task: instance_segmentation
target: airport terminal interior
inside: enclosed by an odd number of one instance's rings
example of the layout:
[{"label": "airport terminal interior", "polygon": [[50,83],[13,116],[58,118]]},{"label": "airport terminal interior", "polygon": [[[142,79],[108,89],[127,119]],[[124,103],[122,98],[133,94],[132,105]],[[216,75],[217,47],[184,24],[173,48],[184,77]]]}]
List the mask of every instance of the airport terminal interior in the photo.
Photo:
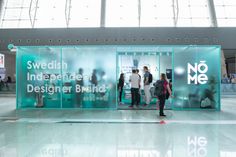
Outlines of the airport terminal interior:
[{"label": "airport terminal interior", "polygon": [[230,0],[0,0],[0,157],[236,157],[236,43],[236,0]]}]

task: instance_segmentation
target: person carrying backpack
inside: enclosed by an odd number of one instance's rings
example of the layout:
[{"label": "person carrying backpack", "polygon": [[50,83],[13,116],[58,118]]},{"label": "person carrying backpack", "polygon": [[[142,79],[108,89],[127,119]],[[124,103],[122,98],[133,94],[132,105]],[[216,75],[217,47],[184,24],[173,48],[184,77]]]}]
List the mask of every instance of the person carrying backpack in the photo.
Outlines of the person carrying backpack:
[{"label": "person carrying backpack", "polygon": [[150,85],[152,82],[152,74],[148,71],[148,67],[146,66],[143,67],[144,73],[144,90],[145,98],[145,102],[144,106],[146,106],[150,104],[151,100]]},{"label": "person carrying backpack", "polygon": [[166,78],[166,76],[163,72],[160,77],[160,80],[156,80],[158,81],[154,84],[155,88],[155,94],[159,100],[159,106],[160,116],[167,116],[164,113],[164,109],[166,97],[167,91],[171,97],[172,93],[168,82]]}]

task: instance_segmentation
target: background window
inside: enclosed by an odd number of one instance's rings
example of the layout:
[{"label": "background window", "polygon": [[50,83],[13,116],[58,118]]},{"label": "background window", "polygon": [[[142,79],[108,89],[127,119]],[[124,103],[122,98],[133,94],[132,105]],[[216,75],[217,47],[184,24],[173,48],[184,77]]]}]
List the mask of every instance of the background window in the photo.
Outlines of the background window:
[{"label": "background window", "polygon": [[174,24],[173,17],[174,17],[173,13],[173,9],[172,0],[141,0],[141,15],[140,26],[148,27],[157,26],[174,26]]},{"label": "background window", "polygon": [[[69,0],[37,0],[32,0],[32,4],[30,9],[31,0],[5,0],[3,4],[1,23],[1,28],[32,28],[31,22],[35,20],[34,28],[56,28],[60,27],[65,28],[69,23],[68,27],[99,27],[100,25],[101,4],[101,0],[71,0],[71,3],[67,3],[70,7],[66,7],[66,2],[69,2]],[[31,10],[31,15],[30,17],[29,11]],[[68,15],[68,23],[66,18]],[[67,8],[67,13],[66,11]]]},{"label": "background window", "polygon": [[[214,16],[210,17],[210,8],[215,8],[218,26],[223,27],[227,26],[231,27],[236,26],[236,0],[213,0],[215,7],[209,7],[208,0],[105,0],[106,4],[104,9],[105,17],[105,27],[210,27]],[[82,27],[100,27],[101,21],[101,4],[102,0],[0,0],[0,4],[1,8],[0,13],[0,28],[49,28]],[[31,6],[31,1],[33,2]]]},{"label": "background window", "polygon": [[182,27],[209,27],[210,25],[210,18],[208,4],[207,0],[179,0],[178,2],[178,6],[179,10],[178,17],[177,26]]},{"label": "background window", "polygon": [[5,0],[4,2],[3,0],[3,5],[1,14],[2,16],[1,23],[1,27],[6,28],[29,28],[30,26],[29,9],[30,0]]},{"label": "background window", "polygon": [[37,10],[36,15],[35,27],[39,28],[52,27],[52,28],[59,27],[66,27],[65,10],[65,6],[66,0],[39,0],[38,2],[38,6]]},{"label": "background window", "polygon": [[72,27],[99,27],[100,25],[101,7],[101,0],[72,0],[71,3],[71,8],[69,26]]},{"label": "background window", "polygon": [[107,0],[106,3],[106,26],[109,27],[138,27],[139,25],[138,5],[138,0]]},{"label": "background window", "polygon": [[216,13],[218,25],[219,26],[227,27],[236,26],[236,1],[234,0],[214,0],[214,2]]}]

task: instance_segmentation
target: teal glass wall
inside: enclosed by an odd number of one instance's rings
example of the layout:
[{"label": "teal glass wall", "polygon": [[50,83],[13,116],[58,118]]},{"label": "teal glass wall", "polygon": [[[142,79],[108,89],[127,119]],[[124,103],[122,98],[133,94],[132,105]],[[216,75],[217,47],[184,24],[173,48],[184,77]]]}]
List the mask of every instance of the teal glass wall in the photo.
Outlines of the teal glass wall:
[{"label": "teal glass wall", "polygon": [[90,47],[43,47],[18,47],[17,52],[17,104],[18,108],[33,108],[37,107],[50,108],[116,108],[116,50],[112,47],[98,47],[94,46]]},{"label": "teal glass wall", "polygon": [[[38,107],[49,108],[98,108],[117,109],[117,100],[118,95],[117,88],[117,81],[121,72],[130,73],[130,69],[134,66],[140,70],[147,62],[153,76],[154,82],[159,79],[160,73],[167,73],[168,69],[170,71],[168,80],[173,80],[173,90],[174,96],[166,102],[168,108],[179,110],[190,109],[220,109],[220,47],[216,46],[133,46],[135,45],[126,46],[118,45],[104,46],[43,46],[27,47],[21,46],[17,47],[17,62],[16,66],[17,74],[17,108],[34,108]],[[156,98],[152,98],[153,103],[157,102]],[[129,87],[129,82],[126,80],[126,86]],[[135,60],[139,61],[137,66]],[[142,71],[139,72],[142,76]],[[126,102],[129,103],[129,98]],[[130,92],[128,89],[126,92]]]},{"label": "teal glass wall", "polygon": [[[60,90],[61,86],[61,80],[55,77],[61,74],[61,65],[59,65],[61,62],[61,48],[35,47],[17,47],[17,62],[16,66],[17,76],[17,104],[18,108],[28,108],[41,107],[43,106],[49,108],[61,108],[61,92],[53,92],[53,90]],[[45,63],[49,63],[51,67],[46,67]]]},{"label": "teal glass wall", "polygon": [[[62,48],[62,61],[68,64],[67,69],[61,71],[63,76],[67,76],[70,78],[64,78],[62,82],[63,87],[71,88],[71,92],[66,92],[62,93],[62,108],[116,108],[116,49],[109,47],[68,47]],[[73,76],[77,76],[77,78],[73,78]]]},{"label": "teal glass wall", "polygon": [[213,109],[220,110],[220,78],[221,74],[220,47],[212,46],[189,46],[185,47],[179,46],[181,47],[173,47],[174,55],[173,59],[174,65],[173,63],[174,71],[174,80],[173,84],[174,92],[174,99],[173,105],[174,109]]}]

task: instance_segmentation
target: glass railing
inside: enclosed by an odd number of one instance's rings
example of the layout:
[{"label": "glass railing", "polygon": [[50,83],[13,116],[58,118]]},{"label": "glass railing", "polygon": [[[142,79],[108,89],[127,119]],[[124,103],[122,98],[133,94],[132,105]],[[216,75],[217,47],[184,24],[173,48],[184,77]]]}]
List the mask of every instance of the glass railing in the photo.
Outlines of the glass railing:
[{"label": "glass railing", "polygon": [[16,83],[14,82],[12,83],[1,83],[0,88],[0,94],[5,93],[3,94],[8,93],[15,93],[16,89]]},{"label": "glass railing", "polygon": [[222,94],[226,93],[224,94],[231,93],[235,93],[236,95],[236,84],[228,83],[230,84],[221,84],[221,90]]}]

